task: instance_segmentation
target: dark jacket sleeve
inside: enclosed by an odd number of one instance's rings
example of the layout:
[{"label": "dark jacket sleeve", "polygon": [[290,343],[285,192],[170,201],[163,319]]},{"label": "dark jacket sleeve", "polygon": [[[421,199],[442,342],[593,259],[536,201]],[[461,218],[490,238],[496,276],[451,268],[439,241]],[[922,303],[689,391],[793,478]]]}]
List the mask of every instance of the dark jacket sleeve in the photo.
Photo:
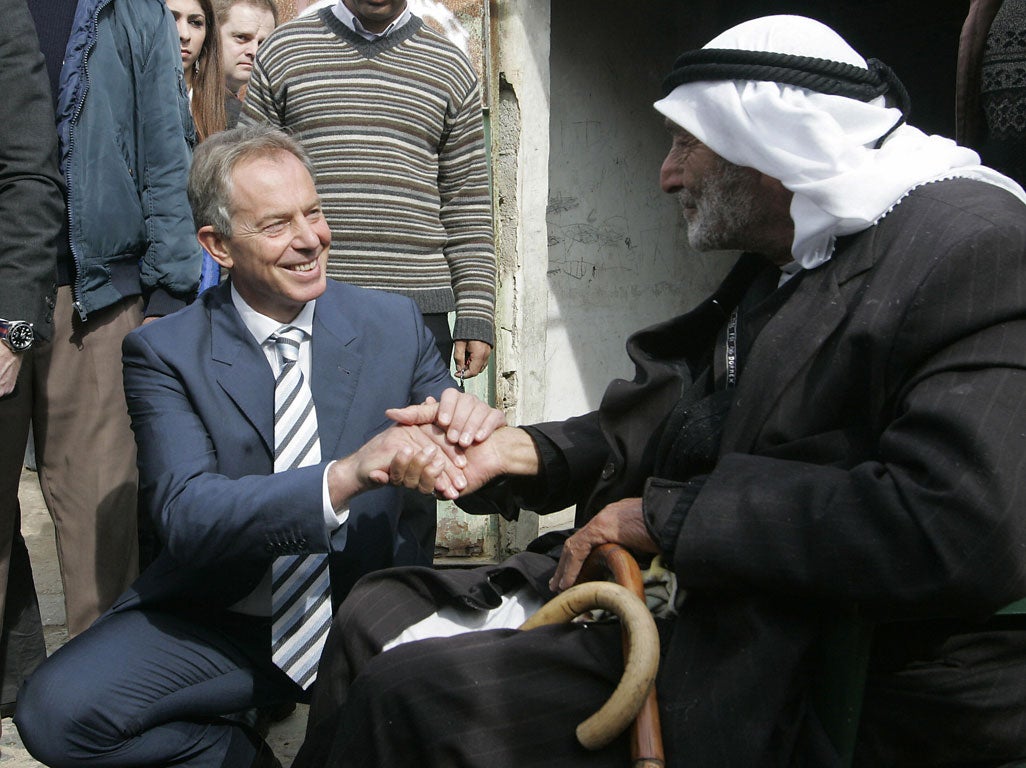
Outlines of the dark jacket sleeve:
[{"label": "dark jacket sleeve", "polygon": [[541,423],[526,428],[538,447],[542,470],[533,486],[523,488],[525,508],[544,514],[555,512],[575,504],[584,504],[591,494],[609,455],[609,449],[600,427],[598,411],[558,422]]},{"label": "dark jacket sleeve", "polygon": [[[196,239],[195,228],[186,192],[191,153],[189,142],[192,132],[186,97],[182,84],[177,38],[169,12],[163,8],[152,32],[152,45],[137,91],[138,112],[149,117],[140,122],[142,163],[146,171],[142,202],[149,244],[140,264],[140,273],[144,294],[148,300],[146,315],[164,315],[175,311],[194,298],[199,284],[203,252]],[[178,109],[168,108],[177,103]]]},{"label": "dark jacket sleeve", "polygon": [[977,148],[985,137],[986,126],[980,98],[982,61],[989,29],[1002,4],[1002,0],[970,0],[968,12],[963,24],[958,45],[956,72],[955,113],[955,138],[961,145]]},{"label": "dark jacket sleeve", "polygon": [[61,183],[57,165],[57,140],[49,85],[32,20],[24,0],[0,0],[0,18],[5,19],[0,29],[0,150],[0,318],[32,321],[39,336],[49,338],[49,320],[45,299],[55,282],[56,251],[64,212]]},{"label": "dark jacket sleeve", "polygon": [[543,514],[556,512],[575,504],[583,504],[589,497],[609,454],[599,423],[597,411],[560,422],[551,422],[521,427],[528,433],[535,445],[539,461],[538,476],[526,478],[500,478],[474,493],[459,499],[457,506],[471,514],[498,514],[509,520],[517,519],[520,508]]}]

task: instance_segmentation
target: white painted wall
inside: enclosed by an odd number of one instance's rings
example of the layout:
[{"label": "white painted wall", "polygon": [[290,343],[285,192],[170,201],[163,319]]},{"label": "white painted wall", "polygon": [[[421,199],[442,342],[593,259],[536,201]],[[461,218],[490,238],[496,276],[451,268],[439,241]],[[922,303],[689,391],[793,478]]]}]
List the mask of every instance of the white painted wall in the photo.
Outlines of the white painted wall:
[{"label": "white painted wall", "polygon": [[[683,47],[681,31],[687,22],[684,3],[644,3],[645,14],[638,14],[639,7],[609,0],[561,0],[551,3],[549,153],[547,223],[547,307],[543,418],[560,419],[596,408],[610,379],[634,376],[623,344],[631,332],[689,309],[714,288],[732,260],[722,255],[699,255],[687,249],[685,229],[675,199],[659,190],[658,173],[669,142],[663,121],[650,104],[661,95],[659,83]],[[567,526],[573,516],[565,514],[540,519],[541,530]]]},{"label": "white painted wall", "polygon": [[714,288],[725,266],[723,258],[701,256],[687,250],[685,231],[675,199],[659,190],[659,168],[670,142],[661,117],[650,105],[661,95],[659,83],[680,50],[678,28],[684,21],[680,3],[646,4],[645,15],[631,14],[622,2],[563,0],[552,3],[550,152],[548,196],[548,317],[546,347],[545,418],[560,418],[596,407],[610,378],[633,374],[623,350],[628,333],[688,308]]},{"label": "white painted wall", "polygon": [[[547,258],[545,210],[548,190],[550,73],[549,50],[549,0],[504,0],[492,4],[497,39],[491,41],[495,53],[491,124],[493,160],[493,195],[496,205],[498,273],[496,344],[494,355],[496,404],[504,409],[510,424],[534,423],[543,419],[547,307]],[[502,553],[522,550],[538,533],[537,517],[527,512],[517,524],[501,524],[497,549]]]}]

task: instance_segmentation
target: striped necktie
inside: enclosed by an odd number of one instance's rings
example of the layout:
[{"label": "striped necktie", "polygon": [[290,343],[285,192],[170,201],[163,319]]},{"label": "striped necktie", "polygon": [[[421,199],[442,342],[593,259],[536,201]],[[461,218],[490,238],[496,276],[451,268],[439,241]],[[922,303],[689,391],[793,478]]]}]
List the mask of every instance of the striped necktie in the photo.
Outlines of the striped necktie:
[{"label": "striped necktie", "polygon": [[[272,656],[274,663],[303,688],[308,688],[316,678],[317,665],[331,621],[330,587],[327,558],[323,553],[277,557],[272,564]],[[281,366],[275,384],[275,411],[274,428],[275,446],[274,471],[279,472],[320,462],[320,450],[314,406],[311,393],[298,362],[300,344],[306,333],[292,326],[283,326],[273,335]]]}]

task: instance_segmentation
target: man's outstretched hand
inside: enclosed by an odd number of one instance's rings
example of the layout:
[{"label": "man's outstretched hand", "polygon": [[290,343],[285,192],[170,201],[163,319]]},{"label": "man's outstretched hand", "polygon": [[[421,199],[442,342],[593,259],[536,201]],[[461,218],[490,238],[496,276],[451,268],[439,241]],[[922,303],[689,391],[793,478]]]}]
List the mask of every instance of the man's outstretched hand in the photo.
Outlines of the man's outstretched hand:
[{"label": "man's outstretched hand", "polygon": [[506,424],[505,416],[501,410],[489,406],[473,395],[451,387],[442,393],[440,402],[430,397],[422,404],[386,410],[386,416],[402,425],[434,425],[442,429],[449,444],[465,448],[476,442],[483,442],[497,429]]},{"label": "man's outstretched hand", "polygon": [[[416,428],[433,441],[452,464],[461,471],[460,477],[452,485],[460,495],[477,490],[491,480],[502,475],[531,476],[538,473],[538,459],[533,440],[524,430],[507,426],[504,414],[470,394],[452,388],[443,392],[439,402],[430,397],[422,404],[386,411],[388,417],[409,428]],[[456,497],[448,494],[438,494],[450,498]]]},{"label": "man's outstretched hand", "polygon": [[467,481],[462,471],[439,445],[445,442],[439,435],[431,435],[431,426],[406,426],[396,425],[373,437],[357,451],[331,465],[328,475],[328,485],[332,506],[337,510],[346,506],[351,498],[365,491],[387,484],[392,484],[454,500],[466,486]]}]

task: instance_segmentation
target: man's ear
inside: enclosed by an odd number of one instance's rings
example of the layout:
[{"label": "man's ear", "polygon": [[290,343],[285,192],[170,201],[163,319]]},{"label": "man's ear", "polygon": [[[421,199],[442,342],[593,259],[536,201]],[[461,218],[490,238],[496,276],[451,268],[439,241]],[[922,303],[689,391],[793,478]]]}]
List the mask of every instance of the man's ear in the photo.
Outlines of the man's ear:
[{"label": "man's ear", "polygon": [[231,269],[234,264],[227,247],[227,238],[216,232],[212,226],[207,225],[200,228],[197,233],[197,238],[200,243],[218,264],[225,269]]}]

